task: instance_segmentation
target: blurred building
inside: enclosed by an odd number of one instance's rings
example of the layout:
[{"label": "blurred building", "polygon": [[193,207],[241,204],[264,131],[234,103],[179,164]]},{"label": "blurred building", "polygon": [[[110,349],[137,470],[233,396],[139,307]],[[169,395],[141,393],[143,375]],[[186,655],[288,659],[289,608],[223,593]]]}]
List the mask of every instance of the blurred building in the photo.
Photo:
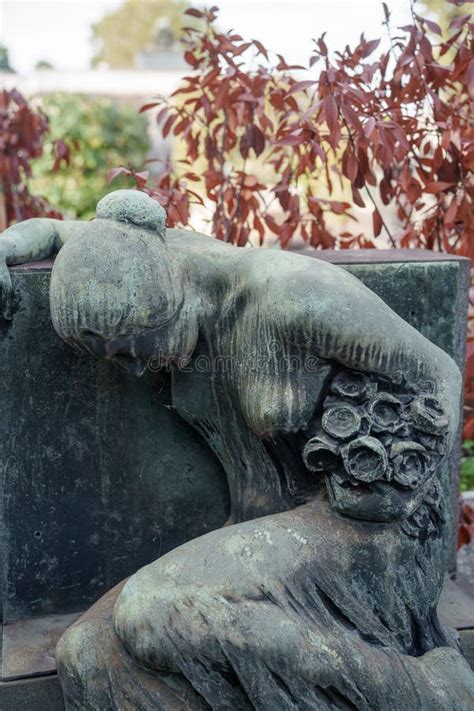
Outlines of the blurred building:
[{"label": "blurred building", "polygon": [[[137,69],[127,70],[112,70],[102,66],[86,71],[60,71],[41,65],[28,74],[15,74],[8,64],[8,56],[5,50],[5,61],[0,63],[0,88],[10,89],[17,88],[24,96],[31,97],[62,93],[79,94],[112,98],[118,101],[133,104],[138,111],[143,104],[158,96],[168,97],[176,89],[187,70],[179,46],[174,44],[165,22],[158,23],[153,41],[138,54],[136,60]],[[148,130],[151,147],[150,155],[159,159],[164,159],[170,154],[171,140],[163,141],[155,119],[156,112],[150,111],[146,114],[148,118]],[[150,164],[151,171],[154,164]]]},{"label": "blurred building", "polygon": [[184,72],[186,69],[186,64],[183,57],[182,48],[179,43],[175,40],[170,26],[169,19],[165,17],[161,17],[157,21],[155,25],[152,41],[141,51],[137,55],[135,60],[137,69],[145,71],[180,71]]}]

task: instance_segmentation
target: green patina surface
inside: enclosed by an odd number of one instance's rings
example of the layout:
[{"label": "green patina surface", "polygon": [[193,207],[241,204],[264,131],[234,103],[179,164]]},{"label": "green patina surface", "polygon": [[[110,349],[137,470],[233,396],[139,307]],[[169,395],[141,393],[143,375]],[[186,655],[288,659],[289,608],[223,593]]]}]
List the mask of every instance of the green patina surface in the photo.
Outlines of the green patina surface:
[{"label": "green patina surface", "polygon": [[[149,373],[140,381],[109,364],[94,361],[73,351],[54,333],[49,313],[49,270],[21,268],[13,271],[15,319],[10,323],[0,322],[0,395],[2,406],[0,456],[3,485],[3,582],[5,619],[69,611],[86,607],[105,590],[157,556],[191,538],[222,525],[227,516],[229,503],[224,471],[197,433],[171,410],[169,385]],[[463,356],[464,314],[467,281],[464,261],[456,259],[423,263],[349,264],[345,267],[374,291],[403,318],[462,364]],[[453,499],[456,495],[458,465],[454,460],[451,475]]]}]

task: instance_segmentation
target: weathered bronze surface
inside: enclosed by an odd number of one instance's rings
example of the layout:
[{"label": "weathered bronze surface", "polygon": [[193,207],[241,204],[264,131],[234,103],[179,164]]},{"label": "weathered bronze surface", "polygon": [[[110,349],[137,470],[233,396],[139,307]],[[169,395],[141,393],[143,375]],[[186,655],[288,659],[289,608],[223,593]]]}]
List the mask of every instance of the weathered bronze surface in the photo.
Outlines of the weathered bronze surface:
[{"label": "weathered bronze surface", "polygon": [[[6,265],[46,256],[63,246],[53,268],[50,297],[53,322],[58,334],[70,345],[101,359],[110,360],[140,376],[146,369],[171,369],[176,412],[201,434],[220,461],[227,477],[231,507],[228,525],[183,545],[142,569],[96,605],[63,636],[58,648],[58,667],[68,709],[316,709],[471,709],[474,702],[474,678],[451,633],[441,625],[435,613],[446,565],[447,502],[443,463],[450,455],[458,425],[461,378],[455,363],[343,269],[303,256],[237,249],[200,235],[164,229],[164,212],[141,192],[117,191],[100,201],[96,220],[85,224],[34,220],[14,227],[1,240]],[[0,266],[5,316],[9,317],[8,270]]]}]

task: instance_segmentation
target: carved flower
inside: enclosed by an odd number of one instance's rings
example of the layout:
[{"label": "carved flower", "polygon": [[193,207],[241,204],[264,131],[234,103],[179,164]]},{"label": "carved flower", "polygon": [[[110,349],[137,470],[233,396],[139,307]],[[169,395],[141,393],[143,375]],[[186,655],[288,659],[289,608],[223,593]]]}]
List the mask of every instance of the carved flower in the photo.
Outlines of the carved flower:
[{"label": "carved flower", "polygon": [[361,425],[361,418],[357,410],[349,404],[342,403],[329,408],[324,413],[322,419],[322,427],[329,435],[339,440],[346,440],[355,435],[359,432]]},{"label": "carved flower", "polygon": [[419,431],[417,431],[418,437],[420,442],[425,448],[433,451],[440,456],[444,454],[446,442],[444,437],[439,435],[432,435]]},{"label": "carved flower", "polygon": [[388,467],[388,458],[387,453],[381,442],[374,438],[367,436],[363,436],[349,442],[341,451],[345,469],[349,474],[357,480],[367,483],[369,483],[382,478]]},{"label": "carved flower", "polygon": [[402,404],[399,399],[389,393],[380,393],[373,398],[369,405],[369,410],[372,420],[372,427],[375,432],[388,432],[393,433],[399,430],[404,425]]},{"label": "carved flower", "polygon": [[440,405],[438,400],[432,395],[421,395],[413,401],[410,412],[414,426],[421,431],[431,435],[439,435],[443,433],[448,424],[448,419]]},{"label": "carved flower", "polygon": [[317,472],[325,472],[333,470],[339,462],[339,446],[323,436],[316,436],[307,441],[303,451],[303,459],[306,466],[310,471]]},{"label": "carved flower", "polygon": [[426,495],[424,501],[414,514],[406,519],[402,523],[402,528],[406,534],[412,537],[424,539],[434,536],[439,536],[442,525],[446,523],[446,519],[443,504],[443,499],[440,486],[438,482],[434,480],[431,485],[430,489]]},{"label": "carved flower", "polygon": [[333,392],[342,397],[357,400],[363,399],[367,394],[371,386],[369,378],[363,374],[349,371],[342,371],[337,374],[332,382],[331,387]]},{"label": "carved flower", "polygon": [[420,443],[407,441],[409,442],[398,442],[392,445],[390,455],[393,471],[392,476],[393,480],[402,485],[413,489],[420,485],[426,478],[429,472],[429,460],[426,455],[426,450]]}]

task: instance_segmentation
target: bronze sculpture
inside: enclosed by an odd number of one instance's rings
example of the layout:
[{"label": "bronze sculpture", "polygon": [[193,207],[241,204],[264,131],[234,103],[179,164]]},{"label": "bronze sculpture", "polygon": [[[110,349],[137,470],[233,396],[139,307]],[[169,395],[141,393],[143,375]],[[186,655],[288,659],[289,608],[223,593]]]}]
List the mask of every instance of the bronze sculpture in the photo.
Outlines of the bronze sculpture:
[{"label": "bronze sculpture", "polygon": [[[143,193],[117,190],[98,203],[97,219],[87,224],[35,220],[15,226],[2,235],[0,253],[8,264],[44,257],[60,248],[51,280],[51,314],[58,334],[73,346],[140,374],[146,367],[171,370],[174,408],[202,434],[226,471],[231,501],[230,525],[182,546],[140,571],[98,603],[64,635],[58,650],[59,670],[68,708],[209,708],[219,709],[394,708],[469,709],[473,702],[474,680],[449,631],[441,628],[435,612],[444,574],[445,506],[441,464],[449,453],[456,435],[461,376],[451,359],[407,324],[356,279],[339,268],[296,255],[233,248],[201,235],[166,229],[164,211]],[[5,316],[9,316],[8,271],[0,267]]]}]

